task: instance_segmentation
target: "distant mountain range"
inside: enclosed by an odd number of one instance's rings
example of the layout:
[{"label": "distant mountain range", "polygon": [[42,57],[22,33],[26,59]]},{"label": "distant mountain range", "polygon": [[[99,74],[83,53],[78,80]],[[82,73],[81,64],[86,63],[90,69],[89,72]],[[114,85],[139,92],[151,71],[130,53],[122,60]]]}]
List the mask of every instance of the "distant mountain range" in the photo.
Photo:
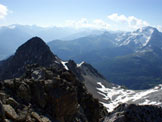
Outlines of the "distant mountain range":
[{"label": "distant mountain range", "polygon": [[48,42],[49,41],[51,41],[55,39],[59,39],[68,40],[77,38],[87,36],[93,34],[97,34],[95,35],[102,33],[103,31],[94,30],[76,29],[65,27],[41,27],[33,25],[34,26],[24,25],[11,25],[7,26],[1,26],[0,29],[0,38],[1,36],[0,43],[0,60],[8,57],[14,53],[19,46],[25,42],[30,38],[35,37],[33,36],[38,36],[42,38]]},{"label": "distant mountain range", "polygon": [[162,54],[162,33],[155,28],[151,27],[144,27],[132,32],[120,32],[116,33],[106,32],[99,35],[88,36],[69,41],[65,41],[55,40],[48,43],[53,52],[63,59],[72,59],[78,62],[85,61],[91,64],[109,80],[113,82],[127,87],[133,89],[143,89],[150,88],[162,82]]},{"label": "distant mountain range", "polygon": [[[153,87],[158,84],[162,83],[162,66],[161,60],[162,52],[162,33],[155,28],[151,27],[144,27],[132,32],[112,32],[101,30],[76,30],[68,28],[59,28],[57,27],[45,28],[34,26],[11,25],[11,26],[0,27],[0,34],[1,38],[0,45],[0,59],[4,59],[15,53],[17,47],[22,44],[29,38],[36,35],[44,38],[48,43],[47,43],[53,52],[61,58],[61,59],[66,60],[72,59],[78,63],[84,61],[91,64],[93,66],[107,79],[113,82],[127,87],[133,89],[145,89]],[[54,41],[48,42],[53,39]]]}]

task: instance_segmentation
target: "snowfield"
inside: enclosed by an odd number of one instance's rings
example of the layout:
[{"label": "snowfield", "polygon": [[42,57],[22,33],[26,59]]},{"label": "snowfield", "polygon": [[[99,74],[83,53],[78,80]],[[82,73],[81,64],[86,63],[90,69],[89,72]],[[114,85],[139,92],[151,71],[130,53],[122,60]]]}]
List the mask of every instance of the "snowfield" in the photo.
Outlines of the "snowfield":
[{"label": "snowfield", "polygon": [[99,82],[97,83],[99,87],[97,87],[98,93],[103,96],[103,99],[108,101],[106,102],[108,103],[100,102],[107,108],[108,112],[112,112],[119,104],[124,103],[132,103],[142,105],[162,105],[162,88],[162,84],[159,85],[151,89],[145,90],[130,90],[122,88],[119,86],[110,88],[106,88],[101,82]]}]

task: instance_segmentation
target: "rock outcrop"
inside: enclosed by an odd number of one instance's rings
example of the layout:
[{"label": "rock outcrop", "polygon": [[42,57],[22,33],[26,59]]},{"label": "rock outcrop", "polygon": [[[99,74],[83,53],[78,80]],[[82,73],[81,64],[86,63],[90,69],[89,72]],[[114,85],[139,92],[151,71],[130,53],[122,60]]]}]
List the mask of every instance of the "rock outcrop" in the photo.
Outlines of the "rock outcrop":
[{"label": "rock outcrop", "polygon": [[111,113],[109,115],[104,121],[105,122],[162,122],[162,108],[155,106],[146,105],[142,106],[137,105],[133,104],[122,104],[120,105]]},{"label": "rock outcrop", "polygon": [[67,64],[66,64],[70,71],[72,71],[78,79],[84,83],[89,93],[93,95],[93,97],[98,99],[102,102],[106,103],[110,101],[109,100],[105,100],[103,99],[103,95],[98,93],[98,91],[99,90],[95,89],[99,87],[98,83],[100,82],[106,86],[107,88],[111,88],[115,86],[118,86],[108,81],[94,68],[93,67],[93,66],[85,62],[83,62],[80,64],[76,64],[73,60],[69,60]]},{"label": "rock outcrop", "polygon": [[8,80],[1,81],[0,98],[0,109],[1,121],[11,120],[18,122],[53,122],[101,122],[107,114],[106,110],[98,101],[98,100],[93,98],[87,91],[83,83],[76,79],[71,71],[67,71],[63,69],[58,70],[53,67],[52,66],[48,68],[42,67],[35,65],[28,65],[26,73],[22,77]]}]

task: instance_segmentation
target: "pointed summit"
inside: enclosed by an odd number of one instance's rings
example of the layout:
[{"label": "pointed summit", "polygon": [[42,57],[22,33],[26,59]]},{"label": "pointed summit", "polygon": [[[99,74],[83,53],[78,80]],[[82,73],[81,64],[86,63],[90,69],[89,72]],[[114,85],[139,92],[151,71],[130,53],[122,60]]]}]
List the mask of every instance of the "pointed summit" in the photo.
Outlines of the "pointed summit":
[{"label": "pointed summit", "polygon": [[55,56],[50,50],[50,49],[42,39],[38,37],[33,37],[35,38],[32,38],[25,43],[17,49],[17,50],[14,56],[14,59],[17,59],[21,61],[21,63],[26,63],[28,64],[37,63],[43,66],[46,66],[51,64],[56,57]]},{"label": "pointed summit", "polygon": [[34,37],[32,38],[22,45],[17,49],[15,55],[14,55],[7,59],[8,60],[3,61],[3,67],[0,69],[3,69],[3,72],[0,72],[0,79],[2,79],[18,77],[24,73],[25,67],[26,65],[31,64],[37,64],[41,66],[49,66],[54,65],[57,67],[61,67],[62,65],[60,59],[52,53],[50,49],[42,39],[38,37]]},{"label": "pointed summit", "polygon": [[147,33],[157,31],[159,31],[155,28],[150,26],[147,26],[140,28],[135,31],[135,32],[140,33]]},{"label": "pointed summit", "polygon": [[35,38],[32,38],[25,43],[17,49],[16,54],[15,52],[14,59],[19,60],[21,65],[27,64],[31,64],[36,63],[43,66],[47,66],[51,64],[55,59],[56,61],[56,56],[52,53],[50,49],[42,39],[38,37],[33,37]]},{"label": "pointed summit", "polygon": [[26,47],[29,48],[29,47],[32,48],[32,47],[39,48],[45,46],[43,47],[47,47],[46,43],[40,38],[38,37],[34,37],[28,40],[28,41],[18,48],[18,50],[26,48]]}]

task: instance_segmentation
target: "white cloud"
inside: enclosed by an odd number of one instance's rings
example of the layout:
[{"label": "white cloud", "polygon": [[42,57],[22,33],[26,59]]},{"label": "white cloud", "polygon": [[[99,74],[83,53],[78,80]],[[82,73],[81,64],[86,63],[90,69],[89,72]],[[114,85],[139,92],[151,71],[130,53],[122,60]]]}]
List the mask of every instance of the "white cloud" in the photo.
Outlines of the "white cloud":
[{"label": "white cloud", "polygon": [[109,29],[110,27],[110,25],[102,20],[101,19],[97,19],[93,21],[94,25],[99,28],[104,29]]},{"label": "white cloud", "polygon": [[69,20],[65,22],[66,23],[62,25],[62,26],[78,28],[86,28],[101,29],[112,30],[117,31],[115,30],[128,31],[133,31],[140,28],[147,26],[151,26],[155,27],[161,31],[162,31],[162,26],[154,26],[149,24],[148,22],[138,18],[134,16],[126,16],[122,14],[123,15],[120,15],[116,13],[115,13],[113,14],[112,14],[106,17],[109,18],[105,21],[101,19],[97,19],[91,20],[91,21],[86,18],[82,18],[78,20]]},{"label": "white cloud", "polygon": [[110,25],[102,20],[100,19],[96,19],[92,21],[88,21],[88,19],[86,18],[82,18],[79,20],[75,20],[77,21],[71,20],[67,20],[65,24],[65,26],[77,28],[87,28],[102,29],[109,29]]},{"label": "white cloud", "polygon": [[0,5],[0,19],[2,19],[8,14],[8,10],[7,7],[1,4]]},{"label": "white cloud", "polygon": [[136,29],[146,26],[150,25],[148,24],[149,23],[145,21],[140,19],[133,16],[117,15],[119,14],[116,13],[109,15],[108,18],[109,19],[117,23],[121,24],[124,23],[122,24],[127,24],[128,26],[128,28],[132,29]]},{"label": "white cloud", "polygon": [[161,32],[162,32],[162,26],[159,25],[158,24],[156,28]]}]

